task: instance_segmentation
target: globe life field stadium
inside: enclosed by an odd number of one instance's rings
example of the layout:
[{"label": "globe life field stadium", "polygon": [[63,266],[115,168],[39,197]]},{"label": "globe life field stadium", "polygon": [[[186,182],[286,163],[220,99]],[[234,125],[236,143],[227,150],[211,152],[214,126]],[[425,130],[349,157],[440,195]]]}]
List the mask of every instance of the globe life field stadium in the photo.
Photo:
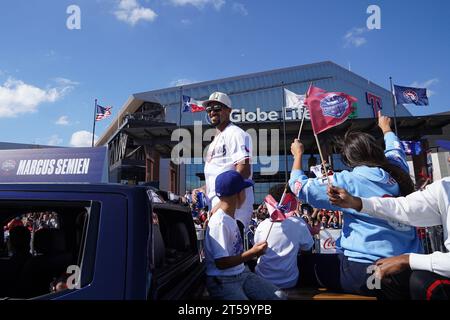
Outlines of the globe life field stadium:
[{"label": "globe life field stadium", "polygon": [[[357,98],[358,102],[348,121],[318,135],[324,157],[331,163],[336,171],[346,169],[335,152],[334,139],[344,135],[348,129],[371,133],[381,140],[382,136],[376,121],[376,113],[381,108],[384,115],[394,117],[393,97],[390,91],[330,61],[286,68],[162,89],[132,94],[114,120],[97,142],[96,146],[107,145],[109,154],[109,171],[110,181],[131,184],[147,183],[161,189],[180,194],[204,184],[203,151],[211,141],[214,131],[210,126],[205,112],[181,112],[182,94],[198,100],[206,100],[213,91],[227,92],[233,103],[232,121],[250,134],[253,141],[253,171],[255,203],[260,203],[273,184],[283,183],[291,168],[293,159],[290,155],[290,144],[298,134],[303,110],[299,108],[285,110],[285,132],[282,112],[284,104],[283,88],[304,95],[310,83],[327,91],[345,92]],[[413,117],[403,105],[396,105],[397,132],[401,140],[421,142],[422,153],[408,157],[411,174],[419,185],[424,176],[432,176],[435,180],[450,174],[450,169],[447,162],[448,152],[436,147],[435,138],[450,136],[450,113],[444,114]],[[307,168],[308,158],[314,157],[319,161],[318,151],[307,113],[301,139],[305,146],[303,169]],[[178,130],[183,138],[183,153],[176,152],[180,147]],[[179,166],[176,162],[181,156],[183,160]],[[285,159],[285,144],[287,148]]]}]

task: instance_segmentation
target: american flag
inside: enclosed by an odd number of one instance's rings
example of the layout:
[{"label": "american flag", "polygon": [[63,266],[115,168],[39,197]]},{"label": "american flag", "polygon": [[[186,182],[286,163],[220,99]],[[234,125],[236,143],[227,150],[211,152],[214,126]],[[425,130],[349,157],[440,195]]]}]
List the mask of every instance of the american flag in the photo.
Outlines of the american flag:
[{"label": "american flag", "polygon": [[99,121],[104,119],[110,116],[111,114],[111,106],[103,107],[97,104],[96,107],[96,121]]}]

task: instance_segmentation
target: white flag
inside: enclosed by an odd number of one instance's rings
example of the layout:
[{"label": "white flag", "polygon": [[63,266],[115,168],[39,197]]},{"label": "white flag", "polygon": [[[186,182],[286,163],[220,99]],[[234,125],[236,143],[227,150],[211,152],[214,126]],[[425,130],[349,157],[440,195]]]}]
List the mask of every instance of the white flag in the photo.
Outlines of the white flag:
[{"label": "white flag", "polygon": [[289,90],[285,89],[284,88],[285,98],[285,108],[288,109],[298,109],[300,110],[304,105],[305,95],[299,95]]},{"label": "white flag", "polygon": [[322,178],[324,176],[322,170],[322,166],[320,163],[319,165],[313,166],[310,167],[310,171],[312,171],[315,175],[318,178]]}]

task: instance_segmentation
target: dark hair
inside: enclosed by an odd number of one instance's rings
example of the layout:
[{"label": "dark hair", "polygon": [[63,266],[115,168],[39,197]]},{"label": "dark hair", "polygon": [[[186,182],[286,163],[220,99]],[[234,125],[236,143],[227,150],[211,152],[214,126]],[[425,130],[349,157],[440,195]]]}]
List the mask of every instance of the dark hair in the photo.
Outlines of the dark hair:
[{"label": "dark hair", "polygon": [[386,157],[382,148],[376,141],[374,137],[366,133],[352,131],[354,132],[347,132],[340,144],[341,144],[341,150],[342,162],[346,165],[352,168],[359,166],[378,167],[383,169],[393,177],[399,185],[401,195],[406,196],[414,191],[414,185],[409,175],[399,167],[389,162]]},{"label": "dark hair", "polygon": [[317,164],[317,158],[316,158],[311,154],[309,159],[308,160],[308,168],[312,166],[318,165]]},{"label": "dark hair", "polygon": [[37,253],[42,254],[48,254],[51,252],[52,240],[51,230],[46,228],[44,228],[36,231],[34,235],[34,249]]},{"label": "dark hair", "polygon": [[303,203],[301,206],[302,213],[305,210],[307,210],[308,214],[312,214],[313,212],[313,207],[310,205],[306,203]]},{"label": "dark hair", "polygon": [[262,210],[258,210],[256,214],[257,219],[260,220],[264,220],[270,217],[269,213],[267,211],[263,212]]},{"label": "dark hair", "polygon": [[[269,190],[269,194],[278,202],[280,201],[286,185],[284,184],[279,184],[272,186]],[[286,194],[292,193],[289,187],[288,186]]]}]

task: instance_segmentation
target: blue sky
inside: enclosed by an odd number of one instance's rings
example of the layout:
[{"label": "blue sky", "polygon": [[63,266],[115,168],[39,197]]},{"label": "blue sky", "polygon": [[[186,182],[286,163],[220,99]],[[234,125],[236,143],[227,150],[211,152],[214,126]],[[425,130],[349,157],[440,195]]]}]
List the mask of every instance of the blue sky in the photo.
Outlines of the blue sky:
[{"label": "blue sky", "polygon": [[[132,93],[162,88],[182,83],[208,80],[328,60],[338,63],[382,86],[388,87],[388,77],[392,76],[397,84],[425,86],[430,90],[430,107],[408,107],[415,115],[450,111],[450,105],[446,95],[450,87],[450,2],[445,0],[418,1],[404,0],[389,1],[263,0],[47,0],[1,0],[0,5],[0,141],[7,142],[48,144],[64,146],[80,146],[90,142],[88,134],[92,129],[93,104],[96,97],[101,105],[112,105],[114,116]],[[372,3],[381,8],[381,30],[370,30],[366,28],[367,8]],[[68,5],[78,5],[81,10],[81,30],[69,30],[66,26]],[[101,135],[114,117],[97,122],[96,134]]]}]

